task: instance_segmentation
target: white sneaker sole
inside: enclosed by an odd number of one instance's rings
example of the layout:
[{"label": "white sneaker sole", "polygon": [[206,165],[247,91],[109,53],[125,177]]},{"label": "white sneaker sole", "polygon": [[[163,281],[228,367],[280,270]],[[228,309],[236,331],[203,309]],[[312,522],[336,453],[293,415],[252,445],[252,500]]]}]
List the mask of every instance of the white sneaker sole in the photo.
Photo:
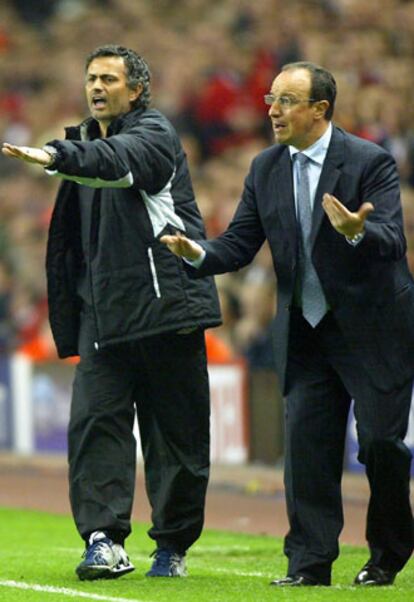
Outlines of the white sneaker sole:
[{"label": "white sneaker sole", "polygon": [[128,564],[130,565],[119,567],[111,568],[106,565],[95,565],[85,566],[79,565],[76,570],[76,574],[77,574],[80,580],[86,580],[109,579],[115,579],[127,574],[135,570],[135,568],[132,564]]}]

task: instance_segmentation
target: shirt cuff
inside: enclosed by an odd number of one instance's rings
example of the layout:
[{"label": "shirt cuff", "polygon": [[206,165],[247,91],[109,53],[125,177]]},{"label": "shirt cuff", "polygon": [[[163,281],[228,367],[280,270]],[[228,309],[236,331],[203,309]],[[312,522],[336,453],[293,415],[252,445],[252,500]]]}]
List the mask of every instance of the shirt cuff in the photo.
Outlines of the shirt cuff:
[{"label": "shirt cuff", "polygon": [[204,260],[206,255],[206,251],[203,249],[201,254],[200,257],[194,260],[190,260],[183,257],[184,262],[196,269],[198,269],[202,264]]}]

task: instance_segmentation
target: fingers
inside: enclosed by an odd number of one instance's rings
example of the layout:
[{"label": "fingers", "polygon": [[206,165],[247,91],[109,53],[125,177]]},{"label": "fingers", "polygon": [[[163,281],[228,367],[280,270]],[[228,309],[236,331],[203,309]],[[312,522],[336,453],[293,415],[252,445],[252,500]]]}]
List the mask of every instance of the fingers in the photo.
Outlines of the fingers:
[{"label": "fingers", "polygon": [[352,212],[333,195],[326,193],[324,193],[322,202],[323,208],[329,220],[334,228],[341,234],[351,238],[363,230],[367,216],[374,210],[374,205],[370,202],[364,202],[357,211]]},{"label": "fingers", "polygon": [[[326,192],[323,196],[322,204],[325,209],[331,208],[332,209],[343,210],[344,212],[348,212],[347,208],[333,195]],[[362,212],[365,216],[375,210],[374,205],[370,202],[364,202],[360,207],[357,213]]]},{"label": "fingers", "polygon": [[3,147],[2,150],[5,150],[16,155],[25,154],[30,150],[29,147],[21,146],[14,145],[9,143],[3,143]]},{"label": "fingers", "polygon": [[10,157],[15,157],[16,155],[16,153],[17,147],[8,143],[3,143],[2,148],[2,152],[5,156]]},{"label": "fingers", "polygon": [[176,236],[168,235],[162,235],[164,236],[160,237],[160,242],[167,245],[173,244],[178,241]]},{"label": "fingers", "polygon": [[178,232],[174,235],[164,235],[159,239],[162,243],[168,245],[166,246],[180,244],[181,242],[188,241],[188,240],[185,236]]},{"label": "fingers", "polygon": [[333,195],[326,193],[323,196],[322,205],[325,211],[330,218],[337,219],[345,219],[351,216],[351,212]]},{"label": "fingers", "polygon": [[190,243],[188,239],[180,233],[177,232],[175,235],[164,235],[160,237],[160,241],[168,247],[171,252],[179,256],[185,256]]},{"label": "fingers", "polygon": [[322,204],[325,211],[330,217],[346,217],[352,219],[352,215],[364,221],[369,214],[375,210],[374,205],[370,202],[364,202],[356,212],[351,212],[334,196],[330,194],[326,193],[323,196]]},{"label": "fingers", "polygon": [[335,198],[335,196],[328,193],[324,193],[323,196],[322,204],[325,206],[326,205],[334,205],[340,202]]},{"label": "fingers", "polygon": [[2,148],[2,152],[5,156],[25,160],[30,160],[31,155],[30,154],[30,148],[26,147],[13,145],[8,143],[3,143]]},{"label": "fingers", "polygon": [[351,214],[337,198],[327,193],[323,195],[323,200],[322,202],[323,208],[334,226],[335,225],[344,220],[350,218]]},{"label": "fingers", "polygon": [[160,242],[167,245],[170,251],[176,255],[190,260],[194,260],[200,257],[202,253],[202,249],[199,244],[189,239],[183,234],[177,231],[175,235],[164,235],[160,238]]},{"label": "fingers", "polygon": [[50,163],[51,157],[47,152],[42,149],[38,148],[23,146],[19,146],[8,143],[3,143],[2,148],[2,153],[6,156],[22,160],[31,163],[40,164],[38,165],[46,166]]}]

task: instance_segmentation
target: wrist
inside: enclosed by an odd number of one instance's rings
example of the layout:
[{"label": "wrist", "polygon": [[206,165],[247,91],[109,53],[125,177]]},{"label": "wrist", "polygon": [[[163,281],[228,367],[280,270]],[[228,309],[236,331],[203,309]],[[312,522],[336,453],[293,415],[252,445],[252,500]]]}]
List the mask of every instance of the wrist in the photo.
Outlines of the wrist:
[{"label": "wrist", "polygon": [[58,157],[58,150],[53,146],[49,145],[45,145],[42,149],[44,151],[50,156],[50,161],[46,164],[43,166],[47,169],[50,169],[55,163]]}]

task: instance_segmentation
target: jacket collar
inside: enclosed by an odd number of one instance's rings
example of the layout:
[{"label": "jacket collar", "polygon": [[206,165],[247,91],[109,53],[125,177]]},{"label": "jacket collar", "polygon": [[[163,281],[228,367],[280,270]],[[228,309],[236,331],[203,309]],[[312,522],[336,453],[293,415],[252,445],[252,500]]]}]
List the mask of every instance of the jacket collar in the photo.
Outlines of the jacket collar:
[{"label": "jacket collar", "polygon": [[[70,126],[65,128],[66,139],[87,141],[96,139],[100,137],[100,131],[98,121],[92,117],[88,117],[79,126]],[[139,107],[126,113],[121,114],[112,121],[108,129],[108,136],[110,136],[118,133],[126,126],[133,125],[142,114],[148,109],[143,107]]]},{"label": "jacket collar", "polygon": [[317,140],[310,146],[302,151],[293,146],[289,146],[289,150],[292,161],[297,153],[301,153],[308,157],[313,162],[322,166],[325,160],[326,156],[332,136],[332,124],[330,121],[327,128],[321,137]]}]

